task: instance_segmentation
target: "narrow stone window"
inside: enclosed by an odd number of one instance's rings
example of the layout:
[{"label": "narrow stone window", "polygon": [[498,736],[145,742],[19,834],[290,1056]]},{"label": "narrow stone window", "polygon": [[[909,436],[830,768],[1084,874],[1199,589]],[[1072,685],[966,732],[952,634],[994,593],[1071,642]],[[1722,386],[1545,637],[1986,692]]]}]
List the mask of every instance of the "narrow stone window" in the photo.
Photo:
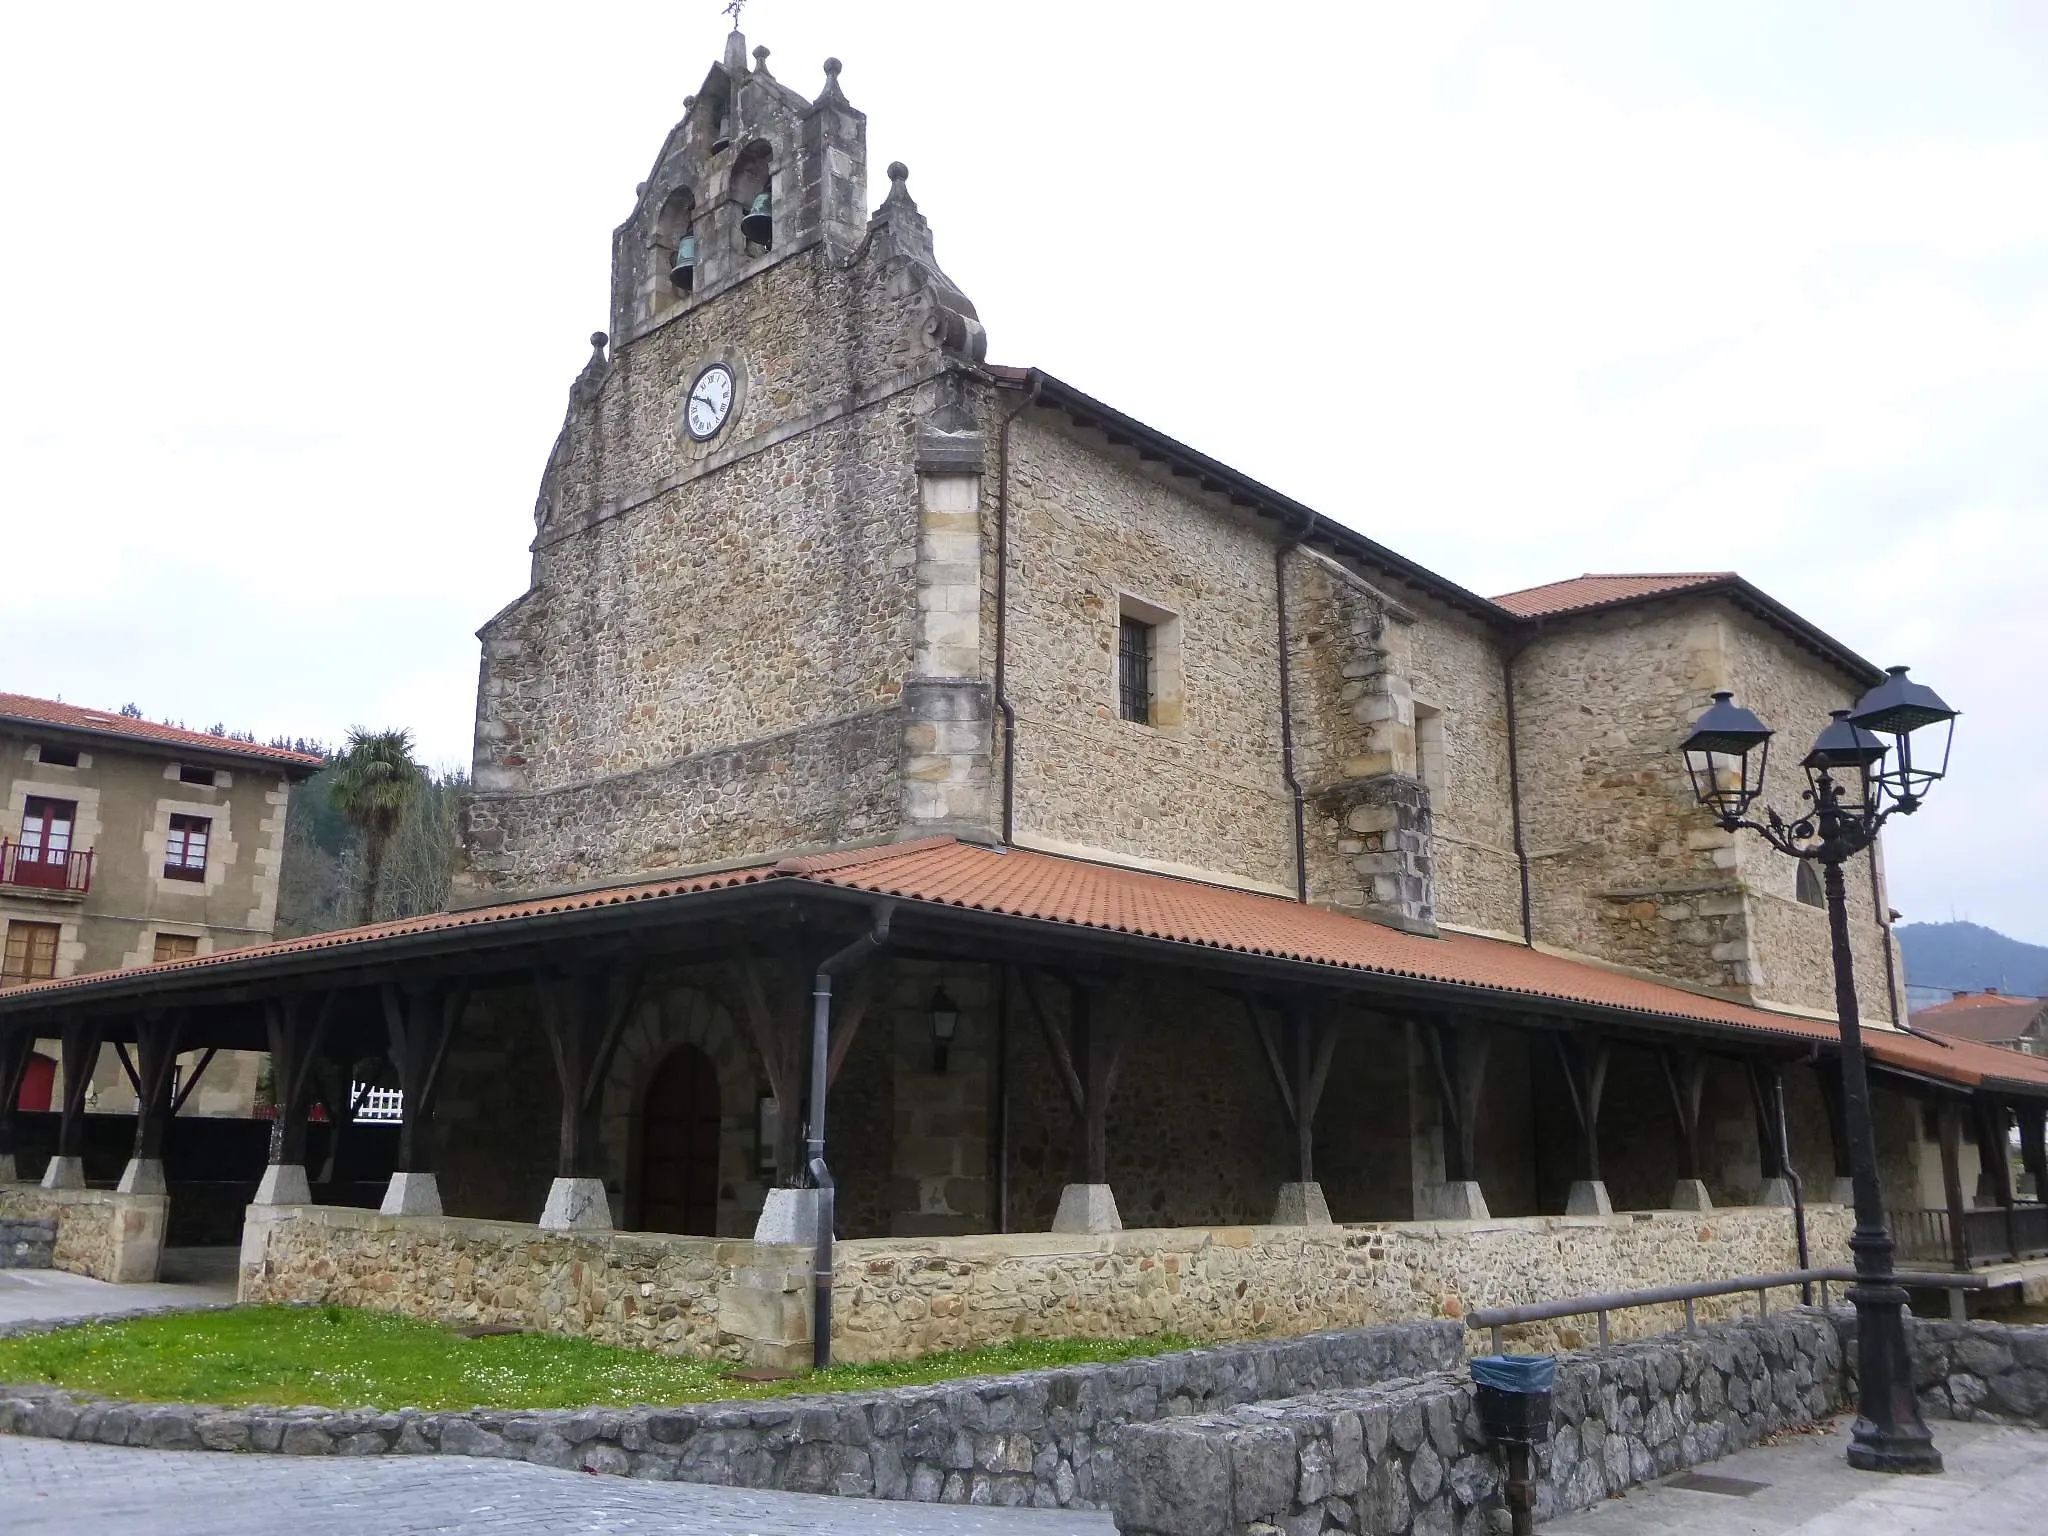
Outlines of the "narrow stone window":
[{"label": "narrow stone window", "polygon": [[1812,863],[1806,860],[1801,860],[1796,863],[1795,884],[1795,894],[1799,902],[1817,908],[1825,908],[1825,895],[1821,876]]},{"label": "narrow stone window", "polygon": [[1154,625],[1125,614],[1121,619],[1118,657],[1119,713],[1122,719],[1149,724],[1152,718],[1153,690]]},{"label": "narrow stone window", "polygon": [[1414,713],[1417,757],[1417,776],[1434,795],[1442,791],[1446,781],[1445,738],[1445,721],[1442,709],[1419,702],[1414,703]]}]

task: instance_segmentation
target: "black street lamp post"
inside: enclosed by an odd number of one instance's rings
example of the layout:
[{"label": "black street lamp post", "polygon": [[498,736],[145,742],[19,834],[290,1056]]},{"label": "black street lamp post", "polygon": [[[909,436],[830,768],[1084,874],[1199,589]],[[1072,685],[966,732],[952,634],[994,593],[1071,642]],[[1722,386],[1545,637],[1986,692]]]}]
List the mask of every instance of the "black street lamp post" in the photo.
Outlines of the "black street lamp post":
[{"label": "black street lamp post", "polygon": [[[1931,689],[1908,680],[1905,667],[1896,667],[1850,711],[1836,711],[1802,763],[1808,778],[1804,810],[1788,821],[1766,806],[1763,822],[1746,816],[1762,792],[1772,730],[1725,692],[1717,693],[1682,749],[1697,798],[1729,833],[1746,827],[1790,857],[1817,862],[1823,869],[1840,1031],[1844,1119],[1851,1160],[1856,1224],[1850,1241],[1858,1277],[1847,1293],[1858,1314],[1859,1403],[1847,1461],[1858,1469],[1901,1473],[1939,1473],[1943,1462],[1919,1413],[1903,1319],[1907,1296],[1894,1277],[1894,1243],[1885,1221],[1851,953],[1842,867],[1849,858],[1871,847],[1890,815],[1916,811],[1930,785],[1944,775],[1956,714]],[[1938,762],[1925,752],[1916,764],[1910,736],[1929,726],[1943,729]]]}]

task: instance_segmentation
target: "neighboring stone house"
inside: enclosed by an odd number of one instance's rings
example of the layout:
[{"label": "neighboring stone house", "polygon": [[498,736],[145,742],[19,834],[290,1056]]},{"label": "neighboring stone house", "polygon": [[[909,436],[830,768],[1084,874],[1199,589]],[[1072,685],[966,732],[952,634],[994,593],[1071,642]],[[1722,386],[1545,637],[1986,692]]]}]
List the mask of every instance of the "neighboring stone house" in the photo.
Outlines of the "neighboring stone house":
[{"label": "neighboring stone house", "polygon": [[1911,1017],[1912,1026],[1933,1033],[2048,1057],[2048,999],[2013,996],[1989,987],[1982,993],[1959,993],[1949,1001],[1914,1012]]},{"label": "neighboring stone house", "polygon": [[[290,786],[319,767],[318,758],[49,700],[0,693],[0,780],[6,791],[4,821],[0,821],[0,987],[199,956],[266,942],[272,937]],[[247,1114],[252,1105],[260,1057],[229,1052],[213,1061],[189,1103],[193,1114]],[[131,1107],[135,1095],[111,1049],[94,1070],[93,1107]],[[46,1109],[63,1090],[53,1042],[46,1042],[27,1086],[33,1104]]]},{"label": "neighboring stone house", "polygon": [[[244,1248],[247,1295],[345,1297],[442,1315],[459,1295],[546,1293],[544,1325],[769,1355],[798,1347],[815,1264],[834,1263],[835,1336],[868,1355],[1030,1332],[1328,1327],[1394,1304],[1436,1308],[1792,1264],[1791,1200],[1839,1205],[1847,1167],[1825,917],[1796,862],[1722,833],[1694,803],[1677,748],[1713,691],[1729,688],[1783,731],[1775,796],[1792,805],[1805,743],[1882,674],[1799,615],[1731,573],[1587,576],[1487,599],[1035,369],[992,365],[974,306],[942,272],[901,164],[869,215],[864,126],[830,61],[814,98],[782,85],[735,31],[613,236],[611,322],[576,381],[535,502],[529,588],[483,627],[464,906],[453,912],[0,997],[0,1052],[32,1028],[161,1051],[160,1007],[217,1040],[271,1043],[281,1120]],[[2048,1063],[1900,1031],[1881,863],[1852,867],[1848,915],[1892,1202],[1936,1206],[1962,1177],[1957,1115],[2020,1127],[2039,1166]],[[313,1061],[385,1055],[405,1117],[384,1208],[417,1286],[345,1279],[390,1263],[387,1225],[303,1208]],[[618,1226],[746,1243],[533,1249],[533,1228],[432,1223],[442,1213],[593,1234]],[[1447,1218],[1441,1268],[1396,1272],[1383,1225]],[[1817,1257],[1843,1260],[1839,1209],[1814,1226]],[[830,1188],[840,1257],[810,1250]],[[957,1278],[960,1293],[928,1298],[906,1275]]]}]

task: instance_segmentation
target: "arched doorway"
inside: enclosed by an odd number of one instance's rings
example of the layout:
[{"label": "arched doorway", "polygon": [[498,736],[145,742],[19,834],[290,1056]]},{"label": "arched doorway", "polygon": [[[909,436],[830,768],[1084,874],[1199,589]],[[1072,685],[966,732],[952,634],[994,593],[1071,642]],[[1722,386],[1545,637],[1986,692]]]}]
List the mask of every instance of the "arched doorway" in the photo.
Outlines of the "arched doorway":
[{"label": "arched doorway", "polygon": [[721,1118],[721,1101],[716,1067],[699,1047],[680,1044],[666,1056],[650,1081],[645,1095],[640,1156],[641,1228],[646,1231],[716,1236]]}]

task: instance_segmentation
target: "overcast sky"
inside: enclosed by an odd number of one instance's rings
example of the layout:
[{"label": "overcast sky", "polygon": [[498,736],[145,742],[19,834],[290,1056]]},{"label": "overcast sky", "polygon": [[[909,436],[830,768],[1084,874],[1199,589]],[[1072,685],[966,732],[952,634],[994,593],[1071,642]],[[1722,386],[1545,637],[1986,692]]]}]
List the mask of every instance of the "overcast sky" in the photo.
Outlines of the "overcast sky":
[{"label": "overcast sky", "polygon": [[[779,78],[810,94],[830,53],[869,125],[871,195],[901,157],[948,271],[981,309],[995,361],[1040,366],[1487,594],[1592,570],[1735,568],[1876,662],[1906,661],[1964,711],[1952,780],[1888,838],[1894,903],[1912,920],[1967,916],[2048,943],[2048,372],[2048,4],[1988,3],[1248,5],[755,0],[745,26]],[[433,762],[467,762],[479,624],[524,588],[535,485],[592,330],[605,326],[610,232],[724,38],[718,3],[56,6],[13,9],[0,70],[7,237],[0,241],[0,688],[256,731],[337,739],[351,724],[411,726]]]}]

